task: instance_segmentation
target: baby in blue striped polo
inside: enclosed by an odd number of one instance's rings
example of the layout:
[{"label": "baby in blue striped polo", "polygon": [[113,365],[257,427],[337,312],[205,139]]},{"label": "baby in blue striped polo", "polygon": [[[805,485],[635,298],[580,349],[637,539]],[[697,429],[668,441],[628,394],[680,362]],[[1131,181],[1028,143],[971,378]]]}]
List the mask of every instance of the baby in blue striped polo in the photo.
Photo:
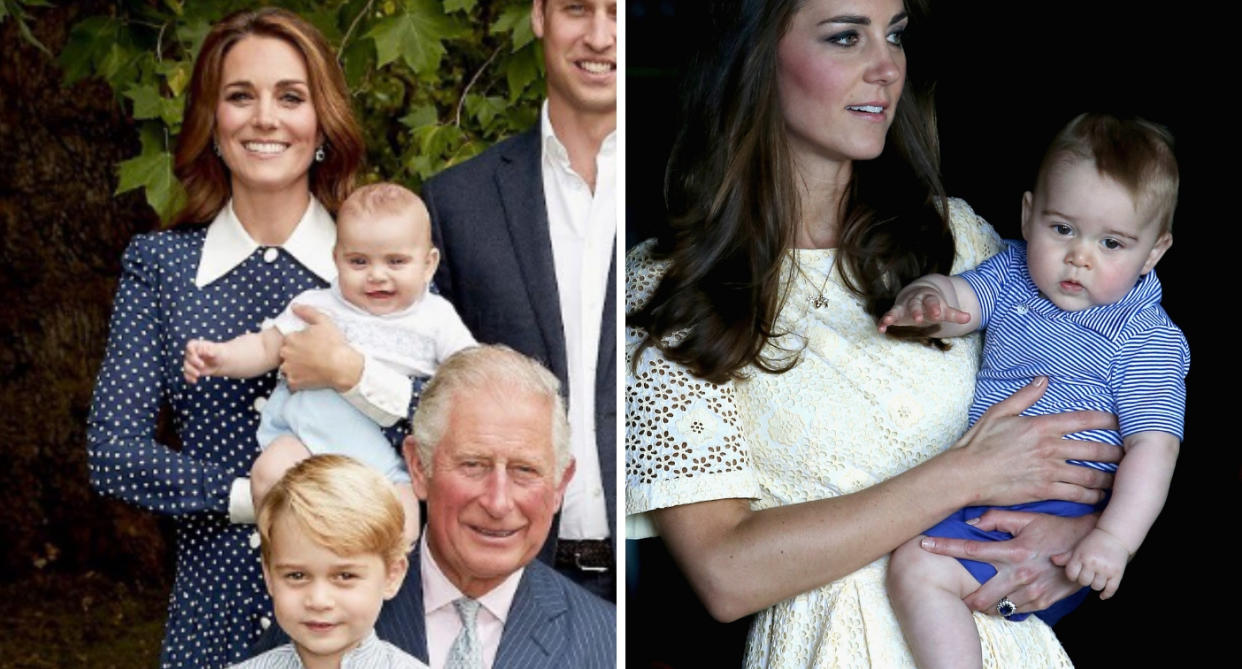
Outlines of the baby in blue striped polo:
[{"label": "baby in blue striped polo", "polygon": [[[928,275],[901,290],[892,309],[881,318],[879,327],[939,325],[935,337],[956,337],[985,328],[984,354],[969,419],[973,425],[986,409],[1042,375],[1050,379],[1044,394],[1025,416],[1091,409],[1116,414],[1120,429],[1079,432],[1066,438],[1112,443],[1125,448],[1122,463],[1070,462],[1117,473],[1110,500],[1095,506],[1056,500],[1005,508],[1080,517],[1104,507],[1096,527],[1069,552],[1055,558],[1070,578],[1086,587],[1034,614],[1051,624],[1078,605],[1092,588],[1108,599],[1116,591],[1126,564],[1140,545],[1164,504],[1182,436],[1189,352],[1185,338],[1160,306],[1162,289],[1153,268],[1171,245],[1171,226],[1179,179],[1169,131],[1146,121],[1086,113],[1072,120],[1054,139],[1043,160],[1034,191],[1023,194],[1022,241],[1007,242],[1007,248],[974,269],[955,276]],[[989,563],[948,558],[921,550],[918,537],[895,551],[889,565],[889,594],[918,667],[981,665],[981,651],[971,612],[961,600],[996,573]],[[988,540],[1010,539],[1008,532],[982,530],[966,522],[982,515],[989,507],[967,507],[926,532],[930,536]],[[997,612],[1017,621],[1028,615],[1006,597],[997,606]]]}]

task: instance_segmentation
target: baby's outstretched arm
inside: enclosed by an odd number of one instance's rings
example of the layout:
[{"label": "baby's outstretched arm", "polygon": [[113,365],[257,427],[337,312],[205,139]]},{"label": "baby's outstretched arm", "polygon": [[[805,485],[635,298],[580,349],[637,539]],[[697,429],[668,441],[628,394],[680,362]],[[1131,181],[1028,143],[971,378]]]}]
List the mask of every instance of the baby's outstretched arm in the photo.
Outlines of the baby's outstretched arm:
[{"label": "baby's outstretched arm", "polygon": [[249,378],[263,374],[277,367],[280,362],[279,350],[284,338],[276,327],[269,327],[257,333],[247,333],[227,342],[214,342],[196,339],[187,342],[183,367],[183,373],[187,383],[195,384],[201,376],[220,376],[232,378]]},{"label": "baby's outstretched arm", "polygon": [[934,334],[939,337],[952,337],[963,336],[979,329],[981,307],[974,291],[964,279],[936,274],[931,274],[920,278],[905,287],[898,295],[893,306],[879,321],[879,330],[882,334],[891,326],[916,326],[939,324],[939,328]]},{"label": "baby's outstretched arm", "polygon": [[1101,592],[1100,599],[1107,599],[1115,593],[1120,583],[1126,564],[1138,549],[1164,504],[1179,449],[1179,440],[1175,435],[1157,431],[1135,433],[1124,440],[1126,454],[1118,466],[1112,496],[1095,529],[1078,543],[1074,550],[1051,557],[1054,563],[1065,566],[1070,579]]}]

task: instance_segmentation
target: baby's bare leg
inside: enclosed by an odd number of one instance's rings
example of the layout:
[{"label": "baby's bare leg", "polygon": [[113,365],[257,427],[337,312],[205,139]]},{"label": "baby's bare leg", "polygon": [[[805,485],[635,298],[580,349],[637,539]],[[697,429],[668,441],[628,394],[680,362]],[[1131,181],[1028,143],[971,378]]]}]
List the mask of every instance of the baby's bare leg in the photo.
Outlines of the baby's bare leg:
[{"label": "baby's bare leg", "polygon": [[404,519],[403,536],[407,546],[412,548],[414,543],[418,538],[420,530],[419,500],[415,494],[411,483],[405,482],[394,482],[394,491],[404,510]]},{"label": "baby's bare leg", "polygon": [[888,568],[888,593],[917,666],[921,669],[962,668],[982,667],[982,653],[973,615],[962,599],[980,585],[956,559],[929,553],[919,546],[919,536],[893,551]]},{"label": "baby's bare leg", "polygon": [[283,435],[273,440],[260,454],[253,465],[250,474],[250,480],[252,495],[256,512],[261,508],[262,500],[273,485],[280,480],[288,469],[310,456],[310,452],[297,438],[290,435]]}]

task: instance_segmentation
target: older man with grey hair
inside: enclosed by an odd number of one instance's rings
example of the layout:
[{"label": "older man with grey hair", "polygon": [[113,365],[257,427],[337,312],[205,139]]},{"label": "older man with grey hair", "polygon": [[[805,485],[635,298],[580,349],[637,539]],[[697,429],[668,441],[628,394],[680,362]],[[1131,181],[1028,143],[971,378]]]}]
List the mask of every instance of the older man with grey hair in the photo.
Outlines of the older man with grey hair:
[{"label": "older man with grey hair", "polygon": [[402,590],[384,608],[375,628],[380,637],[429,662],[430,667],[615,667],[615,607],[535,560],[574,472],[566,414],[558,380],[539,363],[504,346],[480,346],[461,351],[444,362],[424,390],[403,450],[417,494],[427,502],[426,526]]}]

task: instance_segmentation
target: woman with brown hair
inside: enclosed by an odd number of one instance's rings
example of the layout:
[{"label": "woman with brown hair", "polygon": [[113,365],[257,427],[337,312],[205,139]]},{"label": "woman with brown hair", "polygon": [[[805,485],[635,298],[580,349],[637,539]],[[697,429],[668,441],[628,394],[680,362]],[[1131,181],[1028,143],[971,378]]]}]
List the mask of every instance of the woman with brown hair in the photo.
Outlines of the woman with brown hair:
[{"label": "woman with brown hair", "polygon": [[[175,229],[135,237],[125,252],[106,353],[95,389],[88,431],[90,480],[98,491],[172,517],[176,530],[176,573],[161,657],[163,667],[220,667],[238,660],[271,620],[271,604],[262,582],[247,474],[259,448],[255,436],[260,410],[277,379],[274,373],[247,380],[214,378],[190,387],[180,373],[186,341],[192,338],[229,338],[258,328],[264,319],[275,317],[295,294],[333,281],[334,211],[353,188],[364,152],[362,136],[351,111],[343,74],[323,36],[299,17],[279,8],[233,13],[215,25],[203,42],[189,87],[184,125],[175,156],[175,171],[189,194]],[[347,346],[334,325],[311,312],[305,318],[317,324],[285,341],[282,370],[292,388],[333,387],[373,419],[388,424],[407,414],[412,392],[409,379],[371,364]],[[158,415],[167,405],[181,444],[178,450],[156,441]]]},{"label": "woman with brown hair", "polygon": [[[1030,418],[1016,416],[1043,392],[1038,382],[998,405],[964,436],[980,342],[956,339],[951,347],[915,331],[908,340],[880,336],[875,324],[902,285],[925,272],[970,268],[1001,248],[997,234],[964,203],[944,196],[930,107],[907,81],[903,40],[913,3],[896,0],[741,0],[720,6],[710,52],[699,55],[685,98],[685,120],[665,177],[672,226],[661,239],[634,247],[627,261],[627,537],[659,536],[710,613],[721,621],[756,613],[747,645],[746,666],[913,667],[885,592],[886,555],[965,501],[1063,499],[1098,502],[1109,477],[1064,463],[1068,458],[1118,457],[1101,444],[1061,440],[1076,429],[1112,425],[1112,417],[1087,412]],[[983,520],[1014,533],[1012,561],[997,560],[998,573],[982,590],[1029,612],[1077,589],[1047,557],[1070,548],[1095,520],[997,514]],[[1020,623],[976,614],[987,665],[1069,666],[1051,629],[1033,617]],[[630,597],[630,615],[653,603]]]}]

